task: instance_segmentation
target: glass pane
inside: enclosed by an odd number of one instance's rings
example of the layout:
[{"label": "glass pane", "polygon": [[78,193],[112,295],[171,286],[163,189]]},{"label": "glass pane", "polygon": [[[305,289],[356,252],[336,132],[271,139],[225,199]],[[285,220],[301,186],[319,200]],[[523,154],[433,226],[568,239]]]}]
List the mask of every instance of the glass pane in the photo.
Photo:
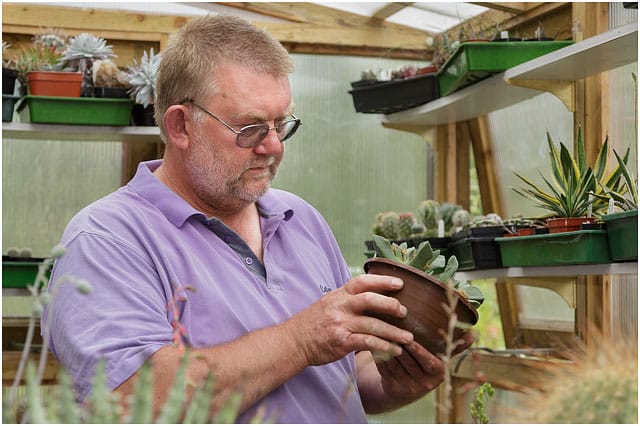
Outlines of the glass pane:
[{"label": "glass pane", "polygon": [[324,215],[336,236],[348,263],[357,271],[366,259],[364,241],[371,238],[371,229],[376,213],[387,210],[414,211],[427,194],[427,172],[430,167],[430,147],[418,135],[382,128],[380,115],[356,113],[351,95],[347,92],[351,89],[350,82],[359,80],[361,71],[367,69],[393,69],[407,65],[407,61],[352,57],[301,55],[294,55],[296,70],[292,77],[292,88],[297,114],[304,123],[291,141],[287,142],[286,153],[274,186],[297,194],[312,204]]},{"label": "glass pane", "polygon": [[57,244],[68,221],[78,210],[119,187],[120,179],[121,144],[110,142],[86,142],[55,140],[27,140],[3,138],[2,149],[2,180],[3,184],[2,235],[3,254],[10,247],[24,248],[30,247],[34,257],[46,257],[52,247]]}]

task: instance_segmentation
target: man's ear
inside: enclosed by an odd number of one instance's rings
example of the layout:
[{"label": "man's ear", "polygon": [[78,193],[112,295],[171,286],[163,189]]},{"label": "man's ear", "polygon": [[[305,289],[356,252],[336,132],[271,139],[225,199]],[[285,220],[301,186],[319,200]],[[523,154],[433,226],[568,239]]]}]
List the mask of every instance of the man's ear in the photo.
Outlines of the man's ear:
[{"label": "man's ear", "polygon": [[176,148],[182,150],[186,150],[189,146],[192,128],[192,121],[187,107],[183,105],[173,105],[168,108],[163,117],[164,128],[168,138],[168,142]]}]

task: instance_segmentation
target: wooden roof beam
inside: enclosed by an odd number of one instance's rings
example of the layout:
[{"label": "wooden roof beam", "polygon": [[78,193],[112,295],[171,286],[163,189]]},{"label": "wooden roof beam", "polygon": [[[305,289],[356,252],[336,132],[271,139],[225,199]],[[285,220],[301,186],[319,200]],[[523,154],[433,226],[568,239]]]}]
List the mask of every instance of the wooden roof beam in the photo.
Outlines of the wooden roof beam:
[{"label": "wooden roof beam", "polygon": [[491,9],[509,13],[514,14],[518,14],[526,11],[542,3],[518,2],[471,2],[471,3]]},{"label": "wooden roof beam", "polygon": [[383,7],[376,12],[371,18],[372,20],[377,21],[383,21],[387,18],[393,15],[403,9],[407,7],[412,6],[416,2],[392,2]]}]

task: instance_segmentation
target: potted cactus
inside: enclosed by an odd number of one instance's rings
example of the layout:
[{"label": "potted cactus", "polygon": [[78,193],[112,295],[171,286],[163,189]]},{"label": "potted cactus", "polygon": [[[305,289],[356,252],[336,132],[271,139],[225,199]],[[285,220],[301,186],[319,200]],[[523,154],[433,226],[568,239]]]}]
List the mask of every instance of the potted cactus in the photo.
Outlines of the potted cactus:
[{"label": "potted cactus", "polygon": [[[485,299],[479,289],[465,281],[456,281],[454,276],[458,266],[457,259],[453,256],[446,260],[439,250],[433,250],[428,241],[422,242],[419,247],[408,247],[406,243],[398,245],[381,236],[373,235],[380,254],[364,262],[364,271],[372,274],[396,276],[403,280],[405,286],[399,291],[385,293],[399,300],[408,310],[407,316],[401,319],[385,315],[377,315],[377,317],[397,326],[412,332],[416,341],[435,354],[443,354],[445,349],[445,340],[443,333],[447,330],[449,318],[445,308],[447,301],[447,292],[453,292],[458,301],[455,310],[459,322],[473,326],[478,320],[477,309]],[[457,326],[454,333],[454,340],[458,339],[463,331],[463,327]]]},{"label": "potted cactus", "polygon": [[147,126],[155,126],[154,111],[154,98],[156,90],[156,80],[159,67],[161,60],[161,53],[154,54],[154,50],[150,49],[149,53],[144,52],[139,62],[134,59],[134,64],[127,68],[127,75],[128,81],[131,87],[128,92],[130,96],[135,102],[132,115],[134,125]]},{"label": "potted cactus", "polygon": [[93,62],[93,76],[94,96],[102,98],[130,98],[127,91],[130,87],[126,73],[118,68],[118,66],[110,59],[98,60]]}]

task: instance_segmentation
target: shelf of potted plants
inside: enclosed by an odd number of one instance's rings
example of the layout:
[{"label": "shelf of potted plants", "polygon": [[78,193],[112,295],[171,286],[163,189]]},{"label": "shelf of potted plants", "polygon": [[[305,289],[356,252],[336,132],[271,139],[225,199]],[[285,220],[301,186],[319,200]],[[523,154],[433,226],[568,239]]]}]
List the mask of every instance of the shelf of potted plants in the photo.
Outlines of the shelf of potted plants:
[{"label": "shelf of potted plants", "polygon": [[[408,110],[382,116],[383,125],[396,128],[404,126],[423,129],[442,124],[471,119],[518,103],[538,95],[543,91],[554,93],[562,99],[564,90],[574,81],[614,68],[637,61],[637,23],[631,23],[584,40],[516,66],[451,94],[428,103]],[[567,99],[563,99],[566,104],[571,102]],[[556,85],[559,80],[562,84]]]}]

